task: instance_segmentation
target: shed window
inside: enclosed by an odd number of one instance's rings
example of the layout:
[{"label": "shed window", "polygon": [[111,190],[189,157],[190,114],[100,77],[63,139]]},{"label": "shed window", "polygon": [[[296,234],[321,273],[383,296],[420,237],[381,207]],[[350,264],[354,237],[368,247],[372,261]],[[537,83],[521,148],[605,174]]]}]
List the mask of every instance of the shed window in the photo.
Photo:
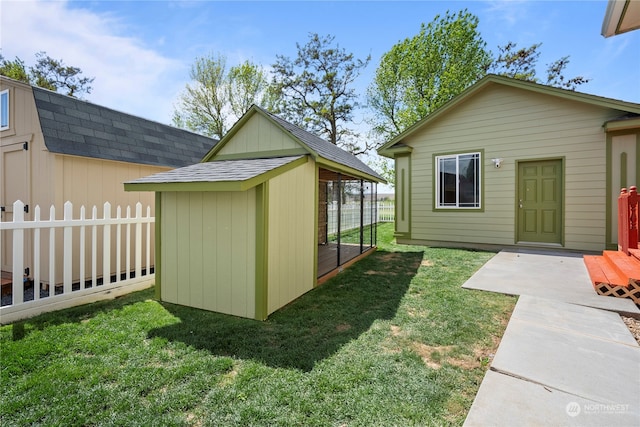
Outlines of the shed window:
[{"label": "shed window", "polygon": [[0,93],[0,130],[4,130],[9,128],[9,90],[5,90]]},{"label": "shed window", "polygon": [[469,208],[480,208],[481,193],[480,160],[480,152],[470,153],[450,155],[436,156],[436,208],[458,208],[462,209]]}]

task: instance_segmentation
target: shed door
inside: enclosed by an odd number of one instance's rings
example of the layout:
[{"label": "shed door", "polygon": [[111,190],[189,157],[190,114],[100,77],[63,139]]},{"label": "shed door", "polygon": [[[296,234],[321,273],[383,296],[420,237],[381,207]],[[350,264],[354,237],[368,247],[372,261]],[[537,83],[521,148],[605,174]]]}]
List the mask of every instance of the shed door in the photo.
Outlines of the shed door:
[{"label": "shed door", "polygon": [[[2,206],[1,218],[3,222],[9,222],[13,221],[13,203],[19,199],[26,204],[30,203],[29,191],[30,169],[28,146],[23,143],[0,146],[0,206]],[[1,265],[3,271],[12,271],[13,241],[11,231],[2,231],[1,248],[2,254]],[[25,256],[31,253],[31,245],[25,234]],[[29,260],[25,257],[25,267],[30,265]],[[25,214],[25,219],[29,218],[29,214]]]},{"label": "shed door", "polygon": [[517,241],[522,243],[526,242],[541,243],[562,243],[562,179],[562,160],[546,160],[542,161],[520,162],[518,168],[518,221],[517,228],[518,232]]}]

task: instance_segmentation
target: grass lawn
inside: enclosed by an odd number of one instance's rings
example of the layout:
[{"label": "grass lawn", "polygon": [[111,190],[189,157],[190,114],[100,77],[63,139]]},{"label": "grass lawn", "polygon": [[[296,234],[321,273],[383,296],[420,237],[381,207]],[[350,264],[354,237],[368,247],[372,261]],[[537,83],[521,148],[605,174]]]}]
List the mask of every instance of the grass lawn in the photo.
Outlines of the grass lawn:
[{"label": "grass lawn", "polygon": [[392,242],[392,224],[384,224],[378,230],[378,251],[261,322],[249,320],[154,301],[152,288],[113,300],[56,312],[0,328],[0,425],[74,425],[349,426],[460,425],[464,421],[515,303],[514,297],[461,289],[460,285],[494,254],[484,252],[397,245]]}]

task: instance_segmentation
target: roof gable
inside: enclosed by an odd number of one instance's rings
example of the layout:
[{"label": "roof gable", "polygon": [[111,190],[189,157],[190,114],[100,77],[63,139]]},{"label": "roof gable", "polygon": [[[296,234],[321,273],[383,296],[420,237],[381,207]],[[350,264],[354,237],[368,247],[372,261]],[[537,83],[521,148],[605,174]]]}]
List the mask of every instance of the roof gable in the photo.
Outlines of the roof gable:
[{"label": "roof gable", "polygon": [[50,152],[71,155],[158,166],[179,167],[198,162],[218,141],[201,135],[117,111],[37,87],[32,87],[35,102],[46,147]]},{"label": "roof gable", "polygon": [[501,85],[556,97],[573,101],[634,114],[640,114],[640,104],[616,100],[553,87],[497,75],[488,75],[436,110],[381,146],[377,151],[382,155],[392,157],[395,152],[403,152],[411,149],[402,143],[405,139],[419,130],[428,126],[441,116],[453,110],[482,90],[495,85]]},{"label": "roof gable", "polygon": [[[258,114],[268,119],[271,123],[279,128],[292,138],[303,150],[313,157],[315,161],[327,167],[340,170],[346,173],[368,178],[380,182],[385,182],[382,177],[354,155],[319,137],[308,132],[257,106],[253,105],[222,139],[219,144],[213,147],[207,155],[203,158],[203,162],[216,160],[216,157],[241,129],[254,115]],[[247,155],[261,155],[258,153],[250,153]]]}]

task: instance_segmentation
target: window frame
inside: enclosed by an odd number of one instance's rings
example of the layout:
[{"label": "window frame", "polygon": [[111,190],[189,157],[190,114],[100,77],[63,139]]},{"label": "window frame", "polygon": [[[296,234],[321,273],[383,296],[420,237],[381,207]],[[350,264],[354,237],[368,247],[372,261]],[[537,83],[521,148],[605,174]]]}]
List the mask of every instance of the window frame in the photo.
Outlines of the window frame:
[{"label": "window frame", "polygon": [[[0,131],[2,131],[10,129],[10,92],[8,88],[4,90],[0,91]],[[6,113],[6,124],[2,124],[3,117]],[[2,101],[4,97],[6,99],[6,103]]]},{"label": "window frame", "polygon": [[[484,209],[483,197],[484,193],[484,183],[483,164],[484,150],[472,150],[461,152],[444,153],[440,154],[434,154],[434,171],[433,188],[434,202],[433,207],[434,211],[467,211],[482,212]],[[478,193],[476,206],[460,206],[460,182],[459,178],[460,160],[462,156],[477,156],[476,178]],[[440,169],[442,159],[455,159],[456,167],[456,200],[455,205],[444,205],[440,203],[441,197],[441,176]]]}]

